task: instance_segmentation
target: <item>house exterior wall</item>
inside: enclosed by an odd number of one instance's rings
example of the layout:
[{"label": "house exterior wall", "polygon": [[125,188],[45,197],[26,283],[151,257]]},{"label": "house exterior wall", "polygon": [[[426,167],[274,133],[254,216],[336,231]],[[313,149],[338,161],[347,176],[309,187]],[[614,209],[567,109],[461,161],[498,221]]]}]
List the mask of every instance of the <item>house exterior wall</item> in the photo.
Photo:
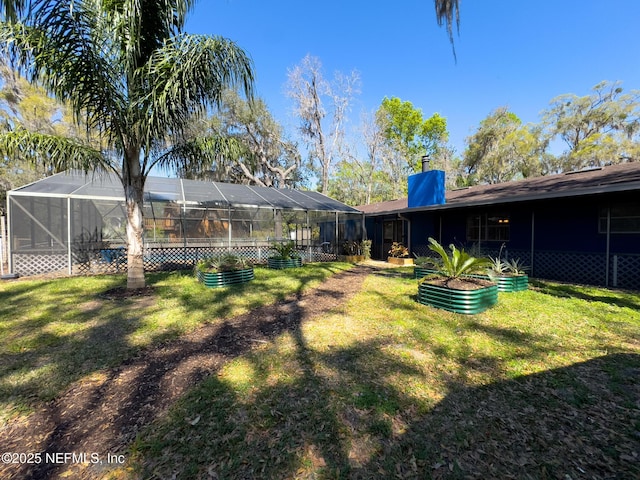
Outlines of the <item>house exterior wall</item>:
[{"label": "house exterior wall", "polygon": [[[493,256],[499,255],[503,243],[502,257],[518,258],[531,268],[530,275],[538,278],[625,288],[640,289],[640,234],[637,229],[632,233],[606,232],[606,210],[620,205],[635,206],[640,224],[640,203],[637,199],[637,193],[630,192],[566,198],[478,207],[434,209],[402,214],[410,220],[410,242],[412,255],[429,255],[427,237],[434,237],[446,246],[452,243],[459,247]],[[508,220],[508,239],[469,239],[469,217],[476,218]],[[379,230],[384,219],[398,218],[396,214],[385,217],[367,217],[367,231],[373,243],[374,258],[382,258],[379,242],[381,234]]]}]

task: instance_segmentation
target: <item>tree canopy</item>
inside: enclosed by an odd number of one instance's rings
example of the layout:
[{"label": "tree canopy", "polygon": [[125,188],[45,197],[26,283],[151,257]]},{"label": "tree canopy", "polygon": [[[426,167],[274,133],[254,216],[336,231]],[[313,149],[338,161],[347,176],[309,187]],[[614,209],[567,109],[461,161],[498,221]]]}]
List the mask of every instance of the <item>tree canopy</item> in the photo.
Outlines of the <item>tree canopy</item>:
[{"label": "tree canopy", "polygon": [[58,99],[69,102],[77,122],[85,124],[87,129],[100,137],[101,149],[74,139],[20,129],[1,135],[0,147],[6,155],[14,155],[18,152],[40,152],[54,168],[106,169],[116,172],[122,181],[127,206],[128,286],[134,288],[144,286],[142,239],[143,229],[142,209],[145,178],[155,166],[174,167],[206,157],[207,150],[220,142],[192,141],[184,148],[184,130],[194,115],[203,115],[209,106],[219,105],[224,89],[238,85],[250,96],[253,82],[252,63],[247,54],[232,41],[221,37],[184,34],[185,17],[193,5],[193,0],[155,2],[132,0],[106,1],[78,0],[72,1],[34,0],[23,5],[4,1],[1,6],[6,18],[0,25],[0,36],[5,52],[30,80],[41,85]]}]

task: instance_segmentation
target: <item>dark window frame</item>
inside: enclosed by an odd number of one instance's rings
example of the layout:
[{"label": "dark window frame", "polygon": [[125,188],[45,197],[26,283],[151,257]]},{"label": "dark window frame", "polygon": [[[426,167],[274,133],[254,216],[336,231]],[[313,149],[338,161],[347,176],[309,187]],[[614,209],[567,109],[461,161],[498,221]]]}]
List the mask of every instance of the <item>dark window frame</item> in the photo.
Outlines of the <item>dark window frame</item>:
[{"label": "dark window frame", "polygon": [[598,233],[603,234],[607,234],[607,223],[608,211],[610,211],[610,223],[609,234],[640,234],[640,205],[633,203],[624,203],[622,204],[615,204],[608,207],[600,207],[598,214]]},{"label": "dark window frame", "polygon": [[467,216],[466,225],[466,240],[472,242],[505,242],[510,240],[510,215],[505,212],[488,212],[482,213],[471,214]]}]

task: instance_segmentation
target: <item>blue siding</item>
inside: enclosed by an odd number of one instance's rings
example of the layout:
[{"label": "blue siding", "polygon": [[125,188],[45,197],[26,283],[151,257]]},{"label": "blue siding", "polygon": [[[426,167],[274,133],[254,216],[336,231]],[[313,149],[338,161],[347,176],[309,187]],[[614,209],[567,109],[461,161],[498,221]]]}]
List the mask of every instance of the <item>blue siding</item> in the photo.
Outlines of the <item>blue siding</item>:
[{"label": "blue siding", "polygon": [[[599,215],[601,208],[622,203],[638,203],[635,193],[627,193],[520,203],[481,207],[423,211],[403,214],[411,220],[411,240],[412,254],[421,255],[428,254],[427,237],[434,237],[444,245],[452,244],[469,249],[477,245],[467,241],[467,218],[471,215],[491,214],[496,211],[509,217],[509,240],[504,242],[506,249],[502,252],[514,257],[521,258],[523,262],[533,267],[532,276],[578,283],[586,283],[640,289],[640,233],[609,234],[609,255],[607,259],[607,234],[599,232]],[[382,240],[382,217],[376,217],[376,223],[369,217],[367,223],[369,238],[373,240],[373,252],[377,242]],[[497,255],[503,241],[481,241],[480,248],[486,254]],[[397,215],[389,215],[388,219],[396,219]],[[532,216],[533,220],[533,246],[532,241]]]}]

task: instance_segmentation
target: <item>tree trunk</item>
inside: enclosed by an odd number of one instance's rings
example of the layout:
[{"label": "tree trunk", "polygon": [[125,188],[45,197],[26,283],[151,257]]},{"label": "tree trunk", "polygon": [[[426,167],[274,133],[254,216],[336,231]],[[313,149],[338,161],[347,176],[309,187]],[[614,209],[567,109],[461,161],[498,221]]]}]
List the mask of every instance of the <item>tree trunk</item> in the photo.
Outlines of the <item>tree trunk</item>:
[{"label": "tree trunk", "polygon": [[127,215],[127,224],[126,228],[128,253],[127,280],[127,289],[135,289],[145,287],[145,283],[143,257],[143,204],[144,176],[141,175],[139,162],[138,158],[134,156],[135,160],[127,162],[129,166],[125,171],[123,177]]}]

